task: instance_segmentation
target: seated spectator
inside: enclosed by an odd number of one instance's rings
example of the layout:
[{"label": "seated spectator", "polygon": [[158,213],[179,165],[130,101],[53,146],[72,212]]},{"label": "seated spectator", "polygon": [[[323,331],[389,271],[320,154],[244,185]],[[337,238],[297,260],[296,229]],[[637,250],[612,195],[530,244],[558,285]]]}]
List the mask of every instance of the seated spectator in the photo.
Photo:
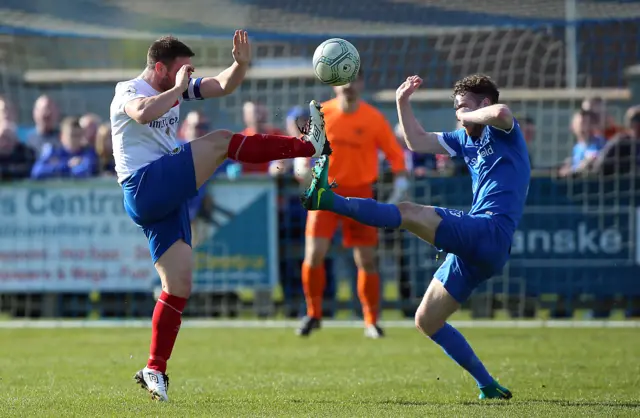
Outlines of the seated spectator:
[{"label": "seated spectator", "polygon": [[582,110],[593,113],[595,135],[602,137],[608,140],[614,137],[619,132],[624,131],[615,122],[612,116],[607,112],[605,101],[600,97],[592,97],[590,98],[585,98],[582,103],[581,108]]},{"label": "seated spectator", "polygon": [[112,141],[112,135],[110,123],[108,122],[100,125],[97,130],[95,142],[95,148],[98,159],[98,172],[100,175],[111,176],[115,176],[115,162],[113,154]]},{"label": "seated spectator", "polygon": [[600,151],[604,147],[605,139],[597,134],[595,123],[597,119],[593,112],[581,110],[573,116],[571,128],[576,139],[576,143],[573,148],[572,157],[567,159],[559,171],[559,175],[565,177],[574,174],[584,173],[590,170]]},{"label": "seated spectator", "polygon": [[97,133],[99,127],[102,122],[101,118],[97,115],[92,113],[87,113],[81,117],[79,121],[80,125],[83,130],[84,134],[84,145],[87,145],[91,147],[95,146],[96,137]]},{"label": "seated spectator", "polygon": [[607,175],[614,175],[638,173],[638,167],[640,167],[640,106],[635,106],[628,109],[625,115],[625,120],[626,130],[621,132],[609,141],[601,151],[592,168],[592,172]]},{"label": "seated spectator", "polygon": [[61,144],[57,146],[52,144],[47,144],[43,147],[41,155],[36,162],[31,173],[32,177],[36,179],[57,178],[86,178],[96,175],[98,171],[98,159],[96,153],[91,147],[83,146],[83,131],[79,123],[79,119],[74,117],[68,117],[61,123]]},{"label": "seated spectator", "polygon": [[60,135],[58,127],[59,113],[57,104],[48,96],[42,95],[35,101],[33,109],[33,119],[36,126],[27,135],[26,141],[27,145],[34,149],[38,158],[39,158],[45,145],[50,144],[58,147],[60,143]]},{"label": "seated spectator", "polygon": [[25,145],[19,142],[18,137],[14,129],[8,125],[2,125],[0,128],[0,181],[7,181],[28,178],[35,161],[35,155],[34,151]]}]

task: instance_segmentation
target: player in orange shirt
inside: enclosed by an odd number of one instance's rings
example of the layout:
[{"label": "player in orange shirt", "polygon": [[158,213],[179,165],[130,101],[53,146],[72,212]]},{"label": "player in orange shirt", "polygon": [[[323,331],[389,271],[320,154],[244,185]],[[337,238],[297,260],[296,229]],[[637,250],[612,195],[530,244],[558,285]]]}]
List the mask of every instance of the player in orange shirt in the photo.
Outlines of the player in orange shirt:
[{"label": "player in orange shirt", "polygon": [[[390,125],[381,112],[360,98],[364,85],[361,71],[356,81],[347,85],[333,88],[337,97],[323,104],[326,133],[333,150],[329,171],[329,179],[337,182],[339,191],[344,195],[365,198],[373,198],[373,187],[379,175],[379,150],[383,151],[396,175],[391,201],[396,202],[401,199],[408,187],[403,151],[396,139]],[[296,333],[301,336],[307,336],[315,329],[320,329],[322,313],[322,298],[326,280],[324,261],[337,228],[341,223],[343,235],[343,245],[347,248],[353,248],[355,262],[358,268],[358,295],[362,305],[365,324],[365,336],[372,338],[383,337],[383,331],[378,325],[378,314],[380,302],[380,280],[376,263],[377,230],[331,212],[323,211],[308,212],[306,227],[305,257],[302,269],[302,278],[307,308],[307,313]]]}]

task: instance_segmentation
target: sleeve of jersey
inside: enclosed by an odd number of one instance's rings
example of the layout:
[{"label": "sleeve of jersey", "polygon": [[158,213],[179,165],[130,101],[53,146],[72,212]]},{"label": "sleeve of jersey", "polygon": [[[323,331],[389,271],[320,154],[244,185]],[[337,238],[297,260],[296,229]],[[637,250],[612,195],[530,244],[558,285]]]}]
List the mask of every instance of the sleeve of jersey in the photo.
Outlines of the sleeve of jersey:
[{"label": "sleeve of jersey", "polygon": [[116,93],[117,111],[124,113],[124,108],[127,103],[132,100],[140,98],[146,98],[147,96],[138,92],[136,88],[133,84],[125,84],[123,85],[119,85],[116,89]]},{"label": "sleeve of jersey", "polygon": [[494,134],[498,137],[504,138],[508,138],[512,136],[519,128],[518,122],[514,117],[512,120],[512,125],[510,129],[506,130],[492,126],[490,128],[493,134]]},{"label": "sleeve of jersey", "polygon": [[185,90],[182,96],[185,101],[199,100],[203,100],[200,89],[201,81],[202,83],[203,78],[190,78],[187,90]]},{"label": "sleeve of jersey", "polygon": [[440,132],[436,133],[439,142],[442,147],[448,152],[451,157],[454,157],[461,154],[461,130],[450,132]]}]

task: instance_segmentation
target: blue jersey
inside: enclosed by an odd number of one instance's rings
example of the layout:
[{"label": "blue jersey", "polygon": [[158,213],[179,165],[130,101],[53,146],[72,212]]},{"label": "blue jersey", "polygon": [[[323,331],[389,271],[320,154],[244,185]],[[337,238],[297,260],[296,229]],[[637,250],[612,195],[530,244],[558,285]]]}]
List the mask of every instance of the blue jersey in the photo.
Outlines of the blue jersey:
[{"label": "blue jersey", "polygon": [[573,148],[572,153],[572,168],[575,169],[579,166],[582,161],[588,158],[594,158],[602,149],[606,143],[605,139],[601,137],[593,137],[586,143],[576,143]]},{"label": "blue jersey", "polygon": [[486,126],[480,137],[470,137],[464,129],[438,134],[441,143],[453,157],[463,157],[470,172],[472,179],[473,203],[469,215],[481,214],[502,215],[498,218],[505,220],[501,224],[508,229],[509,234],[514,232],[522,216],[529,187],[531,168],[526,144],[516,119],[511,130],[505,131],[494,127]]}]

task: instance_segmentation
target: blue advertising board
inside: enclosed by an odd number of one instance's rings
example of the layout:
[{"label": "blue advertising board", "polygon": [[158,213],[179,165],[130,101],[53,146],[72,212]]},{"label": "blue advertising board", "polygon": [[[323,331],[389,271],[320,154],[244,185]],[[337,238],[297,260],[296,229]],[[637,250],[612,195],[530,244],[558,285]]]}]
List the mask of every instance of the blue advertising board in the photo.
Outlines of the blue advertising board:
[{"label": "blue advertising board", "polygon": [[194,249],[194,291],[231,290],[240,288],[263,289],[271,289],[277,282],[278,277],[277,212],[276,198],[277,192],[273,179],[244,179],[237,181],[222,179],[216,179],[208,190],[213,202],[208,221],[198,220],[194,228],[198,243]]}]

